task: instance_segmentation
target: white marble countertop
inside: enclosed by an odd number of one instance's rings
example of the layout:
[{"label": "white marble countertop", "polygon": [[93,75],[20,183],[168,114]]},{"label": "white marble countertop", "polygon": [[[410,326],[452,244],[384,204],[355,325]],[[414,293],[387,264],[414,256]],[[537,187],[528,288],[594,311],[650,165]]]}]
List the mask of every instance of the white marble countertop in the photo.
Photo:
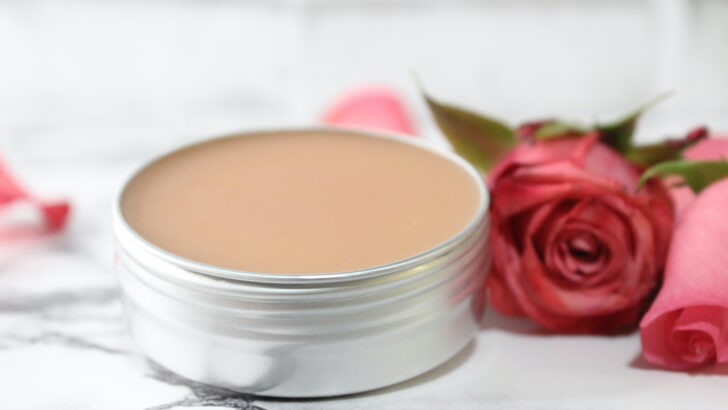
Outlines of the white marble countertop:
[{"label": "white marble countertop", "polygon": [[[29,241],[0,243],[0,384],[3,392],[0,408],[11,410],[127,410],[199,408],[284,410],[289,409],[624,409],[706,409],[723,407],[728,396],[728,367],[715,367],[699,373],[679,373],[653,369],[640,359],[638,334],[614,337],[543,335],[525,321],[503,318],[489,310],[477,339],[454,359],[430,373],[400,385],[365,394],[326,400],[275,400],[241,396],[221,390],[192,383],[155,368],[136,355],[124,329],[117,285],[112,270],[112,244],[109,219],[110,200],[125,175],[143,159],[178,142],[161,138],[152,144],[143,138],[129,139],[112,146],[67,145],[50,134],[43,137],[5,138],[5,155],[23,178],[38,190],[65,193],[75,205],[68,229],[60,235]],[[14,221],[23,216],[22,208],[3,217]]]}]

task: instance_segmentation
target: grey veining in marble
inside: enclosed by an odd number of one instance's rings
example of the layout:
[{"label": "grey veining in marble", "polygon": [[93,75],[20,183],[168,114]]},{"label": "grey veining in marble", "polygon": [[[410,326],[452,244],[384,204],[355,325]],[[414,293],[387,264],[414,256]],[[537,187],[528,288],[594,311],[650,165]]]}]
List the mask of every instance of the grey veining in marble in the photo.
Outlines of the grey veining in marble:
[{"label": "grey veining in marble", "polygon": [[[150,401],[144,408],[150,410],[157,410],[190,407],[220,407],[247,410],[260,410],[264,408],[254,405],[252,397],[191,381],[175,375],[150,362],[140,360],[128,345],[123,333],[119,306],[119,290],[113,283],[106,286],[80,287],[74,290],[51,291],[38,295],[20,292],[3,295],[0,305],[4,325],[0,331],[0,353],[11,354],[15,351],[39,349],[50,346],[84,353],[91,352],[98,353],[113,360],[139,361],[138,377],[151,379],[165,385],[181,387],[187,392],[169,400]],[[68,377],[113,377],[107,374],[84,374],[69,366]],[[53,363],[43,363],[42,366],[53,366]],[[10,369],[4,368],[5,373]]]}]

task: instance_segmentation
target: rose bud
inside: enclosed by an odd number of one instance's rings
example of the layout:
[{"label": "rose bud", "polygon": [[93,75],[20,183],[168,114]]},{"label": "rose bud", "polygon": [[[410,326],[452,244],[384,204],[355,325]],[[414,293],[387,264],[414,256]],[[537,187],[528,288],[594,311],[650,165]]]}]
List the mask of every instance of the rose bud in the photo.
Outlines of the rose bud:
[{"label": "rose bud", "polygon": [[[728,221],[725,217],[725,206],[728,201],[728,163],[725,158],[728,154],[728,139],[716,136],[706,139],[700,138],[699,128],[688,136],[702,141],[685,152],[683,158],[657,164],[642,174],[642,180],[660,176],[673,182],[672,194],[676,209],[675,229],[666,262],[664,282],[654,302],[640,323],[640,329],[643,355],[649,362],[667,368],[678,370],[686,370],[716,363],[728,363],[728,266],[725,239],[728,234]],[[708,133],[702,129],[702,136]]]},{"label": "rose bud", "polygon": [[723,178],[700,193],[690,206],[686,208],[676,228],[666,267],[665,282],[657,298],[641,323],[641,338],[644,357],[650,362],[666,368],[685,370],[717,362],[722,363],[728,362],[728,276],[728,255],[724,241],[728,233],[728,221],[725,217],[725,205],[728,201],[728,179]]},{"label": "rose bud", "polygon": [[650,180],[642,189],[638,189],[641,169],[601,142],[596,131],[583,136],[520,142],[496,165],[488,179],[492,192],[492,228],[490,237],[494,261],[487,281],[491,303],[501,313],[527,316],[551,331],[578,333],[612,333],[631,329],[636,325],[660,281],[673,223],[672,204],[667,191],[658,179]]}]

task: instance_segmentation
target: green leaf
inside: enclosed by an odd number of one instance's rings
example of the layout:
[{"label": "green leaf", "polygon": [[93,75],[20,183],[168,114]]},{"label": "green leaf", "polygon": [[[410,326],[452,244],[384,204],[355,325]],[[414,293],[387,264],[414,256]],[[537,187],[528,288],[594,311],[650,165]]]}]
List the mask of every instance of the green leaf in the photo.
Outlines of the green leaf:
[{"label": "green leaf", "polygon": [[643,113],[655,105],[668,97],[672,93],[664,93],[653,99],[640,107],[632,113],[617,121],[609,124],[601,125],[597,125],[596,129],[602,133],[602,141],[619,152],[625,154],[633,147],[632,141],[639,119]]},{"label": "green leaf", "polygon": [[635,147],[627,151],[626,156],[629,161],[635,164],[649,166],[657,164],[661,162],[678,160],[682,158],[682,149],[675,149],[667,144],[663,143],[649,145],[645,146]]},{"label": "green leaf", "polygon": [[674,175],[681,176],[686,184],[696,193],[698,193],[707,186],[716,181],[728,176],[728,162],[724,160],[716,161],[700,161],[679,160],[675,161],[663,162],[652,167],[642,174],[640,181],[640,187],[650,179],[658,176],[662,177]]},{"label": "green leaf", "polygon": [[633,147],[624,155],[633,163],[647,166],[651,166],[661,162],[678,160],[682,158],[684,150],[702,140],[708,136],[708,130],[704,127],[699,127],[689,132],[683,139],[669,139],[659,143],[643,146]]},{"label": "green leaf", "polygon": [[440,129],[450,142],[457,153],[463,157],[482,172],[489,170],[517,141],[513,130],[502,122],[458,107],[445,104],[436,101],[423,92],[424,97]]},{"label": "green leaf", "polygon": [[587,130],[581,126],[573,123],[557,120],[553,120],[544,123],[535,131],[533,135],[535,139],[543,140],[560,138],[583,134],[587,132]]}]

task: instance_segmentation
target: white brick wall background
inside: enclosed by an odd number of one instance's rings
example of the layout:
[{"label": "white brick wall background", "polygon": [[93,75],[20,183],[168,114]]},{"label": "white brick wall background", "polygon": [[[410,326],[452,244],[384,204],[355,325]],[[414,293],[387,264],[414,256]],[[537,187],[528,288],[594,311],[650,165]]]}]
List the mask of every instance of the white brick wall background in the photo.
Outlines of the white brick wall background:
[{"label": "white brick wall background", "polygon": [[[360,83],[386,83],[404,92],[419,119],[426,121],[426,114],[410,74],[415,70],[435,96],[498,115],[513,123],[529,118],[558,115],[585,120],[610,119],[665,90],[676,90],[675,96],[647,116],[639,138],[650,140],[666,132],[680,133],[698,122],[728,131],[728,1],[718,0],[391,0],[216,0],[82,1],[0,0],[0,140],[8,151],[43,144],[37,158],[53,158],[53,147],[72,146],[75,154],[87,156],[126,153],[130,155],[167,148],[187,139],[249,127],[311,122],[338,93]],[[424,132],[434,131],[426,122]]]}]

